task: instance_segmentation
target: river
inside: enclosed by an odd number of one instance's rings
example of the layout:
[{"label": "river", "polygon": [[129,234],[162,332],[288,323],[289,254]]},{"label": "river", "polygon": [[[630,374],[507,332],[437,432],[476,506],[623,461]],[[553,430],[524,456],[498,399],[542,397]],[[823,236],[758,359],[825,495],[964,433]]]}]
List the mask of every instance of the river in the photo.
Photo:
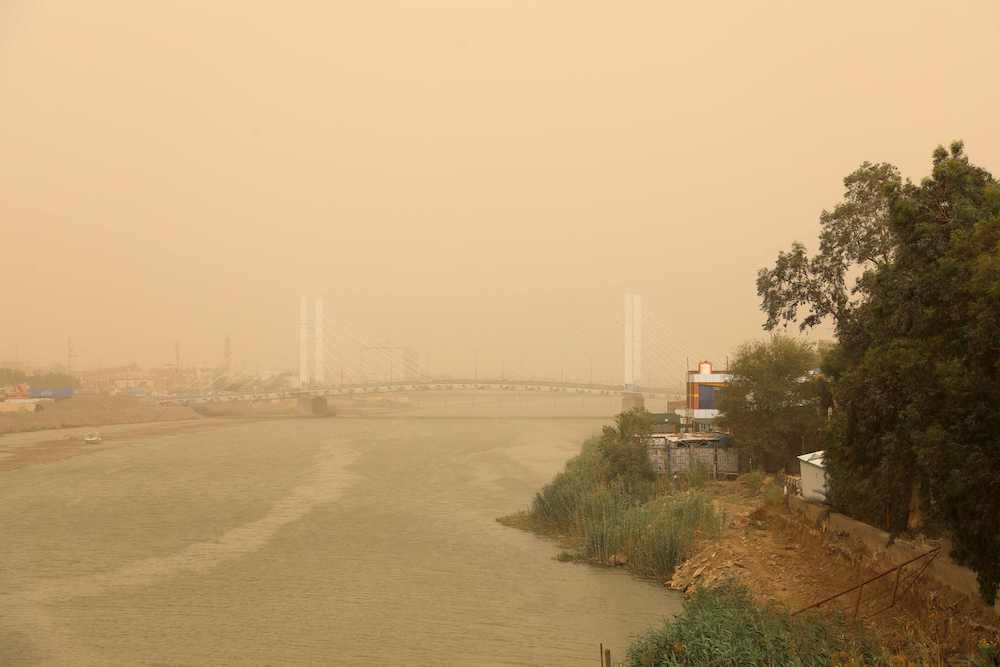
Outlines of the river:
[{"label": "river", "polygon": [[[0,472],[0,665],[595,665],[600,641],[612,647],[618,660],[632,636],[679,609],[677,595],[617,570],[557,562],[555,543],[496,523],[495,517],[526,507],[535,493],[603,422],[594,415],[613,413],[611,399],[418,398],[403,412],[370,416],[218,423],[179,431],[107,430],[105,448],[58,460],[39,462]],[[0,456],[38,443],[39,434],[0,438]]]}]

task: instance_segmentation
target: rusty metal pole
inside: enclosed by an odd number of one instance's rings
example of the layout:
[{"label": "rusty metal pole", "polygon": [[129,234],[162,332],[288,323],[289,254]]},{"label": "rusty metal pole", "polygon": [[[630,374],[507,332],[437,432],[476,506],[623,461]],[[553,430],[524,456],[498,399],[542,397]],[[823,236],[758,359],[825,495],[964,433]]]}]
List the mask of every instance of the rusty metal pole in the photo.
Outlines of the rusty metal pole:
[{"label": "rusty metal pole", "polygon": [[890,607],[894,606],[896,601],[900,580],[902,570],[905,565],[898,567],[892,596],[892,601]]}]

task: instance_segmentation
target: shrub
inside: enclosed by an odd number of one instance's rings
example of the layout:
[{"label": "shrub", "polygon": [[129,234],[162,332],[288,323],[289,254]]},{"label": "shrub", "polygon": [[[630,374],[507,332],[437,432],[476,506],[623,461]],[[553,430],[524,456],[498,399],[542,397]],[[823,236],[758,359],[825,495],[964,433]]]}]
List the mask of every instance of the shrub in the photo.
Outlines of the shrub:
[{"label": "shrub", "polygon": [[784,504],[785,499],[783,487],[781,487],[775,484],[771,484],[766,486],[763,493],[765,504],[769,506],[776,506]]},{"label": "shrub", "polygon": [[741,476],[740,480],[753,495],[758,495],[765,480],[765,474],[760,470],[754,470]]},{"label": "shrub", "polygon": [[676,665],[760,665],[827,666],[833,664],[873,665],[879,662],[881,654],[859,626],[850,626],[840,619],[823,620],[815,616],[790,617],[783,609],[755,605],[747,589],[727,583],[714,588],[698,590],[684,605],[683,612],[658,628],[652,628],[635,640],[628,650],[628,666],[633,667],[664,667]]},{"label": "shrub", "polygon": [[705,464],[700,461],[696,461],[692,468],[688,471],[687,476],[689,488],[694,489],[703,489],[710,475],[710,470]]}]

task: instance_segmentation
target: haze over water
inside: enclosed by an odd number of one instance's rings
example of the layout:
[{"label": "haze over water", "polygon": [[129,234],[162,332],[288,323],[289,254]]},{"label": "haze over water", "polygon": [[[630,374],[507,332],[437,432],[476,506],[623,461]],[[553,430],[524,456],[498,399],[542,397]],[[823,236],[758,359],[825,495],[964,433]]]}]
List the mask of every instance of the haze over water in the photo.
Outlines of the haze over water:
[{"label": "haze over water", "polygon": [[[0,496],[0,665],[374,664],[577,665],[593,659],[602,640],[620,655],[631,637],[679,608],[675,594],[619,571],[554,561],[557,544],[495,522],[495,517],[526,507],[532,496],[603,422],[593,416],[614,411],[615,398],[452,397],[392,418],[343,418],[236,423],[167,433],[105,430],[107,449],[51,463],[30,465],[5,473]],[[51,433],[4,437],[0,457],[56,436]]]}]

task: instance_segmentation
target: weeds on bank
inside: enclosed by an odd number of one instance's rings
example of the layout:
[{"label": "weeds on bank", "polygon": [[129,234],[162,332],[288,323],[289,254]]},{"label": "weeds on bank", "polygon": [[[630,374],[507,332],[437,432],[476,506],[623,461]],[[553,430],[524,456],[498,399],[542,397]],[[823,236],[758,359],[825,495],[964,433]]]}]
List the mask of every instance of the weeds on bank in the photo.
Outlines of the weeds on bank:
[{"label": "weeds on bank", "polygon": [[755,496],[759,494],[764,484],[766,477],[762,470],[754,470],[740,476],[740,481],[747,489],[751,494]]},{"label": "weeds on bank", "polygon": [[772,507],[784,504],[785,500],[783,488],[775,484],[772,484],[765,487],[763,495],[765,505],[772,506]]},{"label": "weeds on bank", "polygon": [[783,609],[756,605],[747,590],[730,582],[713,588],[699,590],[685,603],[682,613],[637,638],[628,650],[628,667],[663,667],[677,665],[788,665],[794,666],[865,665],[884,664],[881,652],[860,626],[848,624],[842,620],[807,616],[791,618]]},{"label": "weeds on bank", "polygon": [[[661,478],[652,481],[615,479],[609,482],[606,478],[607,465],[597,438],[585,443],[580,454],[568,463],[564,472],[560,473],[536,495],[530,514],[531,520],[553,532],[575,536],[580,539],[579,558],[608,563],[626,564],[637,573],[650,576],[667,576],[688,556],[697,537],[701,535],[716,535],[721,531],[722,521],[706,495],[696,492],[674,493],[672,483]],[[707,470],[692,470],[687,481],[690,489],[702,489],[708,476]],[[575,559],[572,554],[563,553],[559,560]]]}]

